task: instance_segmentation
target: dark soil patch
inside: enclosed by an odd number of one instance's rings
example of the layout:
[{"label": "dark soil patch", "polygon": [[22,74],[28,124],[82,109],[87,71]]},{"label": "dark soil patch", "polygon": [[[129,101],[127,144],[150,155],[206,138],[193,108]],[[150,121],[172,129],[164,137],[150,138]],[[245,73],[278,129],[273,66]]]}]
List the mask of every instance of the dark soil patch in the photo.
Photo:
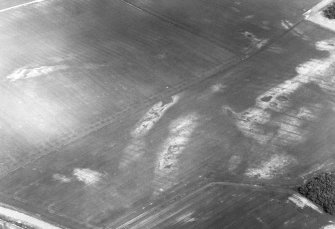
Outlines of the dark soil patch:
[{"label": "dark soil patch", "polygon": [[268,102],[272,99],[272,96],[266,96],[264,97],[263,98],[262,96],[261,101]]},{"label": "dark soil patch", "polygon": [[335,172],[330,172],[326,173],[323,173],[316,176],[311,179],[305,184],[300,187],[298,187],[298,192],[316,204],[322,207],[324,211],[332,215],[335,215]]},{"label": "dark soil patch", "polygon": [[284,101],[288,101],[288,98],[285,96],[279,96],[278,95],[277,100],[284,102]]},{"label": "dark soil patch", "polygon": [[324,16],[328,18],[329,19],[335,19],[335,3],[332,4],[325,9],[323,10]]}]

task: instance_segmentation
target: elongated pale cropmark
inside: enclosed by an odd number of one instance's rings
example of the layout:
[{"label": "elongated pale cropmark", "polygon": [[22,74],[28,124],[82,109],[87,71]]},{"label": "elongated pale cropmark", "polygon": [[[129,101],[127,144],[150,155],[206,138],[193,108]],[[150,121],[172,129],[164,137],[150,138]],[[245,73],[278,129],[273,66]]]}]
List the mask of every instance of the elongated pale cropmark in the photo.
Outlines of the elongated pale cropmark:
[{"label": "elongated pale cropmark", "polygon": [[169,135],[160,147],[156,164],[155,169],[154,186],[155,188],[154,195],[157,195],[161,192],[173,186],[176,181],[177,177],[179,173],[180,166],[178,162],[179,158],[182,153],[186,148],[195,129],[198,125],[199,118],[197,114],[191,113],[176,119],[172,121],[169,127]]},{"label": "elongated pale cropmark", "polygon": [[146,145],[144,138],[155,125],[164,115],[167,111],[170,108],[178,102],[180,97],[181,96],[177,95],[172,97],[172,101],[164,105],[163,102],[159,102],[153,105],[144,115],[138,122],[133,129],[130,134],[132,138],[127,146],[125,147],[122,159],[121,159],[119,167],[120,169],[124,169],[132,163],[138,159],[145,153],[145,149]]},{"label": "elongated pale cropmark", "polygon": [[8,11],[17,9],[23,7],[33,4],[45,1],[47,0],[36,0],[22,4],[10,7],[3,9],[0,10],[0,13]]}]

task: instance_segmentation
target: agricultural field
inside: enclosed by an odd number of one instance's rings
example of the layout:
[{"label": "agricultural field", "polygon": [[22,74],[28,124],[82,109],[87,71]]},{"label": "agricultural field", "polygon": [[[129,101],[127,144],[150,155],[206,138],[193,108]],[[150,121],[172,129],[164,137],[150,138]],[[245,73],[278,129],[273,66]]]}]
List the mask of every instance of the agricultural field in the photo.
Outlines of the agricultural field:
[{"label": "agricultural field", "polygon": [[335,22],[329,17],[332,1],[302,0],[73,0],[5,1],[0,4],[0,165],[0,228],[128,229],[161,228],[303,228],[330,229],[335,228],[335,115]]}]

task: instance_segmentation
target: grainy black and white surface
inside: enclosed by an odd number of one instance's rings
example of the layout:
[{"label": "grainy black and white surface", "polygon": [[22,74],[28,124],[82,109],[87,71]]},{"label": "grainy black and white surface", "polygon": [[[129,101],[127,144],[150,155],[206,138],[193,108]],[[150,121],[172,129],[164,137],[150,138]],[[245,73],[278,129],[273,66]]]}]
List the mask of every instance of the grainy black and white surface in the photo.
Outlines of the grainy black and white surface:
[{"label": "grainy black and white surface", "polygon": [[332,21],[327,21],[326,27],[322,27],[322,8],[331,1],[305,0],[44,0],[30,2],[23,0],[2,0],[0,7],[0,203],[65,228],[81,229],[88,228],[305,228],[335,229],[335,218],[323,212],[321,208],[297,193],[296,188],[309,178],[319,173],[333,170],[335,165],[335,39]]}]

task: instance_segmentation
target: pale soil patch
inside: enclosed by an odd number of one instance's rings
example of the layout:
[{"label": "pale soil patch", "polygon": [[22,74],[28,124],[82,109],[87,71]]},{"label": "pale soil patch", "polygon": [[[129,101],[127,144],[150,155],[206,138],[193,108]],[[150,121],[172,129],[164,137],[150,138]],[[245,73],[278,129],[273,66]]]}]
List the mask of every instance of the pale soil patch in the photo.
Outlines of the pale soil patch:
[{"label": "pale soil patch", "polygon": [[[282,83],[277,85],[260,95],[256,98],[255,105],[237,114],[228,107],[223,106],[223,111],[230,114],[236,120],[236,125],[242,132],[246,136],[255,139],[259,144],[263,144],[271,143],[279,145],[297,144],[305,141],[309,131],[302,127],[305,122],[317,119],[323,107],[321,104],[315,104],[298,108],[294,110],[290,110],[291,106],[290,96],[292,95],[302,86],[308,83],[314,83],[326,91],[334,91],[335,82],[335,78],[333,73],[335,69],[335,40],[331,39],[317,42],[316,41],[315,46],[317,50],[329,52],[329,56],[321,59],[311,59],[297,66],[296,69],[297,75],[291,79],[287,80]],[[291,117],[283,115],[280,117],[276,116],[276,120],[273,120],[273,114],[278,112],[281,113],[292,113]],[[269,131],[265,130],[267,126],[275,126],[279,128]]]},{"label": "pale soil patch", "polygon": [[179,101],[180,97],[181,96],[177,95],[171,98],[171,102],[165,104],[161,101],[153,105],[143,116],[136,124],[134,128],[130,134],[132,138],[129,143],[124,149],[122,158],[120,161],[119,168],[124,169],[134,162],[138,160],[139,158],[145,154],[146,143],[144,138],[161,118],[162,118],[167,111]]},{"label": "pale soil patch", "polygon": [[334,224],[327,225],[321,228],[322,229],[335,229],[335,224],[333,223]]},{"label": "pale soil patch", "polygon": [[158,168],[161,170],[174,167],[175,162],[176,163],[178,155],[182,153],[186,146],[193,132],[197,125],[197,121],[198,117],[194,114],[191,114],[173,121],[170,125],[169,130],[170,128],[170,135],[163,144],[159,159]]},{"label": "pale soil patch", "polygon": [[223,91],[223,90],[225,87],[223,84],[219,83],[212,85],[211,88],[212,93],[216,93],[222,91]]},{"label": "pale soil patch", "polygon": [[87,185],[93,185],[101,181],[104,175],[96,171],[86,168],[77,168],[73,170],[73,175],[80,181],[86,184]]},{"label": "pale soil patch", "polygon": [[255,168],[250,168],[246,171],[246,175],[250,177],[257,177],[261,179],[270,179],[274,177],[274,176],[278,174],[283,173],[283,169],[289,165],[293,162],[295,162],[295,160],[292,156],[286,155],[280,155],[274,154],[269,160],[262,163],[259,167]]},{"label": "pale soil patch", "polygon": [[180,167],[179,163],[179,159],[182,153],[186,148],[195,129],[198,125],[199,116],[195,113],[191,113],[173,120],[169,126],[169,135],[160,147],[158,154],[158,158],[156,163],[155,170],[154,185],[156,190],[154,194],[156,195],[165,190],[171,187],[176,181]]},{"label": "pale soil patch", "polygon": [[12,82],[14,82],[18,80],[21,80],[26,79],[39,77],[46,76],[53,73],[61,70],[65,70],[69,69],[69,66],[63,65],[57,65],[55,66],[43,66],[33,67],[27,66],[14,71],[14,72],[7,76],[7,79]]},{"label": "pale soil patch", "polygon": [[134,130],[131,133],[132,137],[136,138],[141,137],[142,137],[147,134],[162,117],[168,109],[174,105],[179,101],[180,97],[180,96],[177,95],[172,97],[172,101],[169,103],[163,105],[163,102],[159,102],[153,105],[135,126]]}]

